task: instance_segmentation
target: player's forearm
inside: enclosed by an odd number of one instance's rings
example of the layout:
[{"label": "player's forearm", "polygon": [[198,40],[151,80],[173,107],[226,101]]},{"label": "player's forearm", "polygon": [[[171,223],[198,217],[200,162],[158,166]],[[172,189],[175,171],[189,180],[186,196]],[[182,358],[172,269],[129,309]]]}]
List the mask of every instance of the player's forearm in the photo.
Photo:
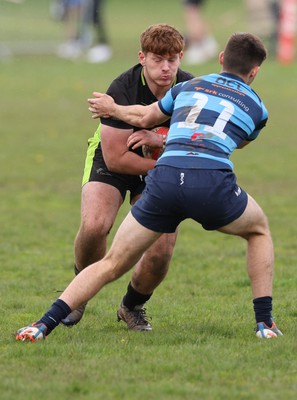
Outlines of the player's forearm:
[{"label": "player's forearm", "polygon": [[138,105],[128,106],[123,106],[116,104],[114,100],[111,96],[97,92],[92,93],[96,97],[88,99],[88,103],[90,104],[89,111],[93,114],[93,118],[99,118],[101,117],[106,118],[113,117],[119,119],[128,123],[135,126],[144,127],[142,124],[147,111],[145,106]]},{"label": "player's forearm", "polygon": [[156,161],[151,159],[147,159],[140,156],[132,152],[128,152],[119,159],[115,159],[111,158],[107,160],[105,159],[106,164],[110,172],[116,173],[134,175],[146,175],[149,170],[154,168]]},{"label": "player's forearm", "polygon": [[113,117],[121,120],[126,122],[133,126],[137,126],[143,128],[148,128],[168,119],[168,117],[162,114],[158,108],[157,103],[145,106],[139,105],[123,106],[116,104],[111,96],[97,92],[93,92],[95,98],[87,99],[90,105],[89,110],[93,114],[93,118],[98,118],[102,117],[106,118]]},{"label": "player's forearm", "polygon": [[137,105],[123,106],[115,104],[111,108],[112,116],[113,116],[130,124],[130,125],[148,129],[154,126],[157,126],[163,123],[169,119],[169,115],[164,114],[159,107],[158,102],[155,102],[147,106]]},{"label": "player's forearm", "polygon": [[153,121],[148,118],[149,111],[148,106],[136,105],[127,106],[123,106],[115,104],[111,111],[111,116],[121,120],[133,126],[137,126],[143,128],[153,125]]}]

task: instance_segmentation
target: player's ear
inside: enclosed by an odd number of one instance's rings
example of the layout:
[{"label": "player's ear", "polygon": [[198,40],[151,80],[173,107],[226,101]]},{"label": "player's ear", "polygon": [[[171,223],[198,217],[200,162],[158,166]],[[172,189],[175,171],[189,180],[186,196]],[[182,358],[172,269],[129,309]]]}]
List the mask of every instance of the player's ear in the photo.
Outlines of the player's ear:
[{"label": "player's ear", "polygon": [[252,69],[250,74],[253,79],[255,78],[260,69],[260,66],[257,66]]},{"label": "player's ear", "polygon": [[223,65],[224,57],[224,53],[222,50],[219,54],[219,61],[220,65]]},{"label": "player's ear", "polygon": [[184,54],[182,50],[179,55],[180,61],[182,60]]},{"label": "player's ear", "polygon": [[146,65],[145,64],[145,54],[141,51],[139,51],[138,56],[139,61],[142,66]]},{"label": "player's ear", "polygon": [[248,79],[247,83],[250,84],[252,83],[260,69],[260,66],[256,66],[252,68],[248,76]]}]

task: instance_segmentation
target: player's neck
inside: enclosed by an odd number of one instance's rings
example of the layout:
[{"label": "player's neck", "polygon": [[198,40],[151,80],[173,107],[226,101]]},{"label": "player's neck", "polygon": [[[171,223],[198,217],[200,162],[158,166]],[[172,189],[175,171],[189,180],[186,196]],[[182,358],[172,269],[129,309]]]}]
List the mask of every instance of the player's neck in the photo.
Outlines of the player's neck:
[{"label": "player's neck", "polygon": [[173,83],[169,84],[171,85],[161,86],[157,84],[153,81],[149,79],[146,79],[147,84],[150,90],[158,100],[162,99],[166,93],[172,86]]},{"label": "player's neck", "polygon": [[166,93],[171,87],[171,86],[161,87],[155,84],[153,88],[150,84],[149,86],[151,91],[158,100],[162,99]]}]

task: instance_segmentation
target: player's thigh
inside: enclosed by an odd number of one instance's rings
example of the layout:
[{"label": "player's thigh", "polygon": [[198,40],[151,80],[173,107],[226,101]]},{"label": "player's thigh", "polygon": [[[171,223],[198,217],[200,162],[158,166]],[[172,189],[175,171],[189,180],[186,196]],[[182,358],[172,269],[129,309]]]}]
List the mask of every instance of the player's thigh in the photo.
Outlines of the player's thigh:
[{"label": "player's thigh", "polygon": [[242,215],[231,223],[217,230],[221,232],[229,234],[238,235],[244,237],[249,235],[253,233],[264,234],[268,229],[268,222],[266,217],[263,211],[256,201],[248,194],[248,200],[246,208]]},{"label": "player's thigh", "polygon": [[140,259],[142,255],[161,235],[160,233],[149,230],[136,221],[136,220],[132,215],[130,211],[117,231],[113,240],[110,250],[107,255],[107,257],[112,259],[113,265],[122,270],[129,270]]},{"label": "player's thigh", "polygon": [[111,185],[100,182],[89,182],[84,185],[82,189],[81,212],[81,216],[82,224],[88,227],[96,227],[100,226],[102,230],[106,230],[108,232],[111,228],[117,215],[119,209],[123,203],[123,199],[118,189]]}]

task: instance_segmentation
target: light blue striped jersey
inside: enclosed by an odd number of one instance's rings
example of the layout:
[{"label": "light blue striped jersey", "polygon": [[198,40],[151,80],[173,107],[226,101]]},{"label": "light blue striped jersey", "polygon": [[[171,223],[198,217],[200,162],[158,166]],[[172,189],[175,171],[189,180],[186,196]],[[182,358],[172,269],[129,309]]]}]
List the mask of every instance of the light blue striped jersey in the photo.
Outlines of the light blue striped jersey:
[{"label": "light blue striped jersey", "polygon": [[158,104],[163,113],[172,117],[165,150],[156,165],[169,165],[178,167],[208,169],[233,169],[233,165],[229,158],[233,151],[244,141],[250,141],[255,139],[266,124],[268,117],[267,111],[262,101],[252,89],[238,76],[228,73],[212,74],[195,78],[177,85],[170,89]]}]

